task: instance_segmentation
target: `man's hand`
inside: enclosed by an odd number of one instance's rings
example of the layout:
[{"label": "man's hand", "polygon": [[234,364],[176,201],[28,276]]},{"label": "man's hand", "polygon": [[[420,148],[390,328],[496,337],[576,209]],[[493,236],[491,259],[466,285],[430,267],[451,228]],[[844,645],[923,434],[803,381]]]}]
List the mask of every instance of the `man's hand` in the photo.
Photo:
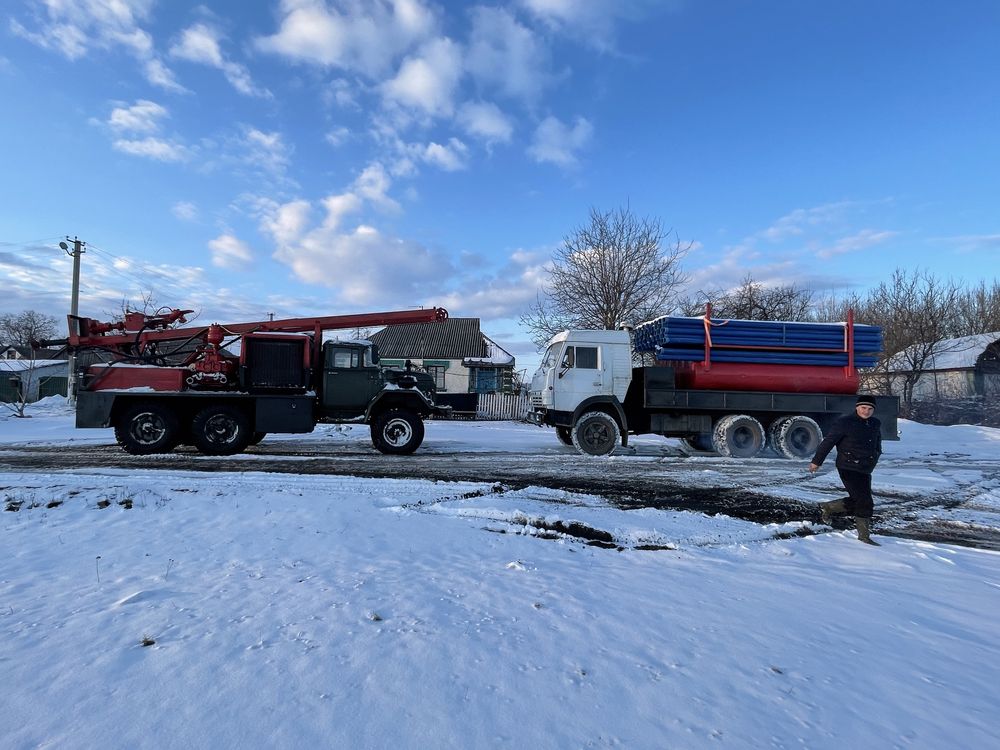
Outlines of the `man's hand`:
[{"label": "man's hand", "polygon": [[811,473],[815,473],[818,469],[819,467],[820,466],[814,463],[810,463],[809,468],[809,472]]}]

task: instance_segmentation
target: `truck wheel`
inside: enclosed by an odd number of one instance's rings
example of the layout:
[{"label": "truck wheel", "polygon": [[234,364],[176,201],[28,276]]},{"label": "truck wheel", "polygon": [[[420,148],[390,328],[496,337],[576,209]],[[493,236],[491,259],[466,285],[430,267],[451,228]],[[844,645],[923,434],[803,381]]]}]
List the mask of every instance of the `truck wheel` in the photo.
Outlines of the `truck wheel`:
[{"label": "truck wheel", "polygon": [[756,456],[763,448],[765,444],[765,436],[763,427],[758,420],[748,415],[727,415],[719,420],[712,433],[712,446],[722,456],[738,458],[748,458]]},{"label": "truck wheel", "polygon": [[769,444],[778,455],[790,459],[803,459],[812,457],[822,440],[822,432],[818,424],[811,418],[801,415],[781,417],[773,422],[768,429]]},{"label": "truck wheel", "polygon": [[242,452],[248,445],[253,435],[248,415],[240,409],[230,406],[211,406],[201,410],[194,418],[191,429],[193,442],[199,451],[207,455],[231,455]]},{"label": "truck wheel", "polygon": [[564,445],[572,447],[574,445],[572,435],[572,431],[570,427],[559,426],[555,427],[558,440]]},{"label": "truck wheel", "polygon": [[144,455],[170,452],[177,444],[180,437],[179,420],[164,404],[142,403],[127,408],[116,422],[114,430],[117,443],[128,453],[134,455]]},{"label": "truck wheel", "polygon": [[599,456],[608,455],[614,451],[620,440],[620,430],[615,420],[609,414],[594,411],[584,414],[577,422],[572,431],[572,441],[578,451],[584,454]]},{"label": "truck wheel", "polygon": [[376,416],[371,425],[371,437],[374,447],[381,452],[386,454],[401,455],[411,454],[421,445],[424,435],[424,424],[419,415],[408,410],[398,409],[391,409]]}]

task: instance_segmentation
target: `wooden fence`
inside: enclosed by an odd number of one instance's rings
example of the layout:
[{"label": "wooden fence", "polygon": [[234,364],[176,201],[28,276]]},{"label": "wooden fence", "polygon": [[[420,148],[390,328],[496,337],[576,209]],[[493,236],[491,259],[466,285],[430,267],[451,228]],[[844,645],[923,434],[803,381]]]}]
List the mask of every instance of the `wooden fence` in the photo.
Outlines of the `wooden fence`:
[{"label": "wooden fence", "polygon": [[479,394],[476,418],[480,420],[523,420],[529,411],[529,399],[527,394],[512,394],[495,393],[491,394]]}]

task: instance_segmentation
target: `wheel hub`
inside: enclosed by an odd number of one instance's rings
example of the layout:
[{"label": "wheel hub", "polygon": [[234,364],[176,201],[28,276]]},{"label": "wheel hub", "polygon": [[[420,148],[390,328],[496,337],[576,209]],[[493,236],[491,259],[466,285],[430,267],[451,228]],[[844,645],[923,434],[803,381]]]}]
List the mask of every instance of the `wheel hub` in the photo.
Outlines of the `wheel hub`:
[{"label": "wheel hub", "polygon": [[402,419],[392,419],[386,425],[383,431],[383,435],[387,443],[395,447],[402,447],[412,438],[412,430],[408,422]]}]

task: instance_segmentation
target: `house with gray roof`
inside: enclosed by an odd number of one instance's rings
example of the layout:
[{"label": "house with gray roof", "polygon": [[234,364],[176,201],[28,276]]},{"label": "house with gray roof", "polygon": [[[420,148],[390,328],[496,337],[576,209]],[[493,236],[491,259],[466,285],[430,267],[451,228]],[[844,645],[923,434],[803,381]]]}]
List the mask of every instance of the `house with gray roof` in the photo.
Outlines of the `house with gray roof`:
[{"label": "house with gray roof", "polygon": [[452,400],[448,395],[465,394],[507,393],[512,392],[515,358],[481,331],[479,318],[450,318],[442,322],[419,324],[390,325],[369,337],[378,348],[382,366],[405,367],[407,361],[426,370],[434,378],[441,404]]}]

